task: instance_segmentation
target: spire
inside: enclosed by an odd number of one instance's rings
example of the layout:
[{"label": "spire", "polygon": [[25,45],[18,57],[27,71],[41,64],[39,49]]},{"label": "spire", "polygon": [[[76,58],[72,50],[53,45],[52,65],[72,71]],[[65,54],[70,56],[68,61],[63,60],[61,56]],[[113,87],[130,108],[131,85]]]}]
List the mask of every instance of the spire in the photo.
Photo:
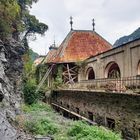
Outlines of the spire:
[{"label": "spire", "polygon": [[93,31],[95,30],[95,21],[96,20],[92,19]]},{"label": "spire", "polygon": [[54,36],[54,45],[53,43],[54,47],[56,47],[55,40],[55,34]]},{"label": "spire", "polygon": [[72,22],[73,19],[71,15],[70,20],[71,30],[73,30],[72,24],[73,26],[73,20]]}]

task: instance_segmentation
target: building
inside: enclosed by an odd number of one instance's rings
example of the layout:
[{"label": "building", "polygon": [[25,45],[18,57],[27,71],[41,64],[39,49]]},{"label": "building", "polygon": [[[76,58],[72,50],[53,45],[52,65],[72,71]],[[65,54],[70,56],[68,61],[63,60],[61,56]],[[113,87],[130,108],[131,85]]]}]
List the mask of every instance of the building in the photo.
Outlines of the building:
[{"label": "building", "polygon": [[[89,30],[71,30],[59,47],[60,48],[53,47],[51,46],[49,53],[48,53],[44,62],[45,63],[49,65],[54,64],[56,64],[55,69],[56,69],[58,65],[60,66],[61,64],[62,68],[62,75],[64,83],[70,83],[77,82],[78,80],[78,74],[79,68],[78,64],[90,57],[97,55],[111,49],[112,47],[113,46],[104,39],[97,33],[95,31]],[[54,74],[52,71],[51,76],[51,80],[53,76],[55,78],[56,71],[54,69]]]},{"label": "building", "polygon": [[48,53],[44,62],[50,67],[46,75],[48,79],[48,84],[50,87],[57,76],[58,68],[59,66],[61,69],[61,75],[64,83],[71,86],[58,90],[54,90],[51,99],[51,103],[54,108],[59,112],[61,112],[64,116],[75,119],[83,119],[93,124],[95,123],[109,128],[122,133],[123,138],[127,140],[140,140],[140,74],[140,39],[135,40],[122,45],[116,48],[112,48],[112,45],[109,43],[93,30],[94,31],[76,30],[71,30],[62,43],[58,48],[51,46],[49,53]]}]

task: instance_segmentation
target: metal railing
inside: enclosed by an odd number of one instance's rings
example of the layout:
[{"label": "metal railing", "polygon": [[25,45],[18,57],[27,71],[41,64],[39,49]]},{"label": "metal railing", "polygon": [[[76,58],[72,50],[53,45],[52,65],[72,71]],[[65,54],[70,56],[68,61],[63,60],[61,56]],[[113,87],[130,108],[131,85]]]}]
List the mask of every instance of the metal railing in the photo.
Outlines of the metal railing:
[{"label": "metal railing", "polygon": [[120,91],[125,91],[129,89],[131,90],[135,90],[140,89],[140,75],[136,75],[138,76],[126,77],[125,77],[113,79],[104,78],[91,80],[83,80],[78,83],[80,85],[86,84],[85,85],[88,87],[86,88],[93,89],[103,89],[107,90]]}]

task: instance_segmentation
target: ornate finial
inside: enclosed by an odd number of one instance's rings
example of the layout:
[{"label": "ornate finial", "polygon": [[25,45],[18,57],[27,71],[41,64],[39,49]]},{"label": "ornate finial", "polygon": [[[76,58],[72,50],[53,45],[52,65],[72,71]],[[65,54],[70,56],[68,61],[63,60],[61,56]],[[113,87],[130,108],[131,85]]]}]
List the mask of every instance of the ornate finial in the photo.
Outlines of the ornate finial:
[{"label": "ornate finial", "polygon": [[93,31],[95,30],[95,21],[96,20],[92,19]]},{"label": "ornate finial", "polygon": [[72,22],[73,19],[71,15],[70,20],[71,30],[73,30],[72,24],[73,26],[73,20]]},{"label": "ornate finial", "polygon": [[54,45],[53,43],[54,47],[56,46],[55,43],[55,34],[54,36]]}]

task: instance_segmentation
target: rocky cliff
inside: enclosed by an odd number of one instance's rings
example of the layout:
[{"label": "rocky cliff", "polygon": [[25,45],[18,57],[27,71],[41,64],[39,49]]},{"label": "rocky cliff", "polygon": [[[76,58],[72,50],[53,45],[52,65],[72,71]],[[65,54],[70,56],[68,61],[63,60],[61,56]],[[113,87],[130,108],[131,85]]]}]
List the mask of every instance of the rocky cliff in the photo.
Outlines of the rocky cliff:
[{"label": "rocky cliff", "polygon": [[25,135],[24,134],[21,130],[17,130],[14,124],[16,116],[20,114],[20,104],[22,100],[21,99],[21,85],[20,87],[21,81],[21,76],[23,68],[22,58],[23,52],[24,54],[24,49],[19,42],[16,41],[12,39],[7,39],[9,40],[4,42],[6,43],[3,43],[0,39],[0,140],[9,140],[26,139]]}]

